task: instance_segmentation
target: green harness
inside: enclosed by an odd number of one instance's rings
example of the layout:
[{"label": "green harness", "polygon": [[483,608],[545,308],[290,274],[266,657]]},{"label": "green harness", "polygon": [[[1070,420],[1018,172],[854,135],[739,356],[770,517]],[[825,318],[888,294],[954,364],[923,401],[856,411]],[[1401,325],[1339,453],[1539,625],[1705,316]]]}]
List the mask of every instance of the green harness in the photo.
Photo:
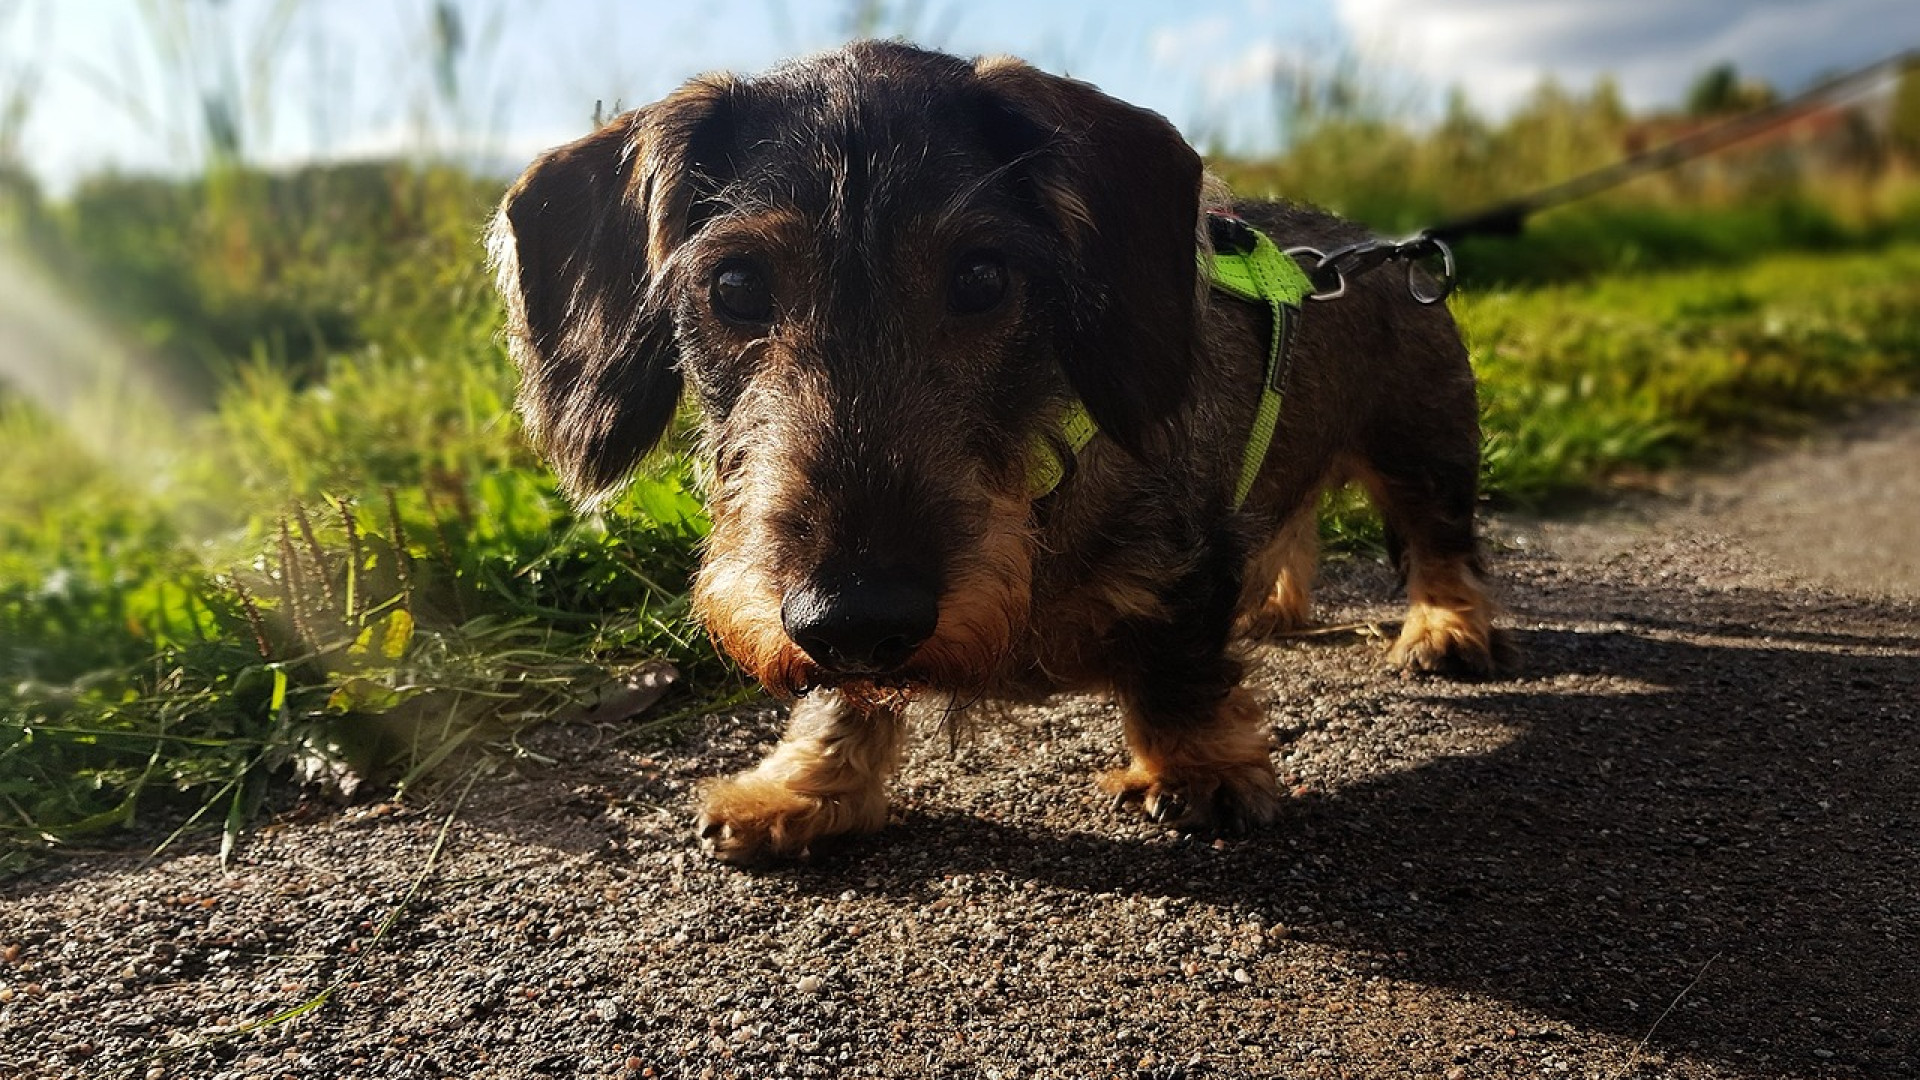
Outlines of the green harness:
[{"label": "green harness", "polygon": [[[1204,251],[1197,256],[1213,288],[1245,301],[1267,305],[1272,315],[1272,329],[1258,404],[1234,494],[1233,508],[1242,507],[1263,464],[1276,431],[1291,340],[1302,303],[1314,290],[1306,273],[1267,236],[1236,219],[1215,214],[1211,220],[1214,243],[1211,258]],[[1041,438],[1035,447],[1029,465],[1030,494],[1036,499],[1053,491],[1066,476],[1066,457],[1078,455],[1098,431],[1084,404],[1076,400],[1064,412],[1057,432]],[[1066,456],[1059,452],[1062,445],[1071,452]]]}]

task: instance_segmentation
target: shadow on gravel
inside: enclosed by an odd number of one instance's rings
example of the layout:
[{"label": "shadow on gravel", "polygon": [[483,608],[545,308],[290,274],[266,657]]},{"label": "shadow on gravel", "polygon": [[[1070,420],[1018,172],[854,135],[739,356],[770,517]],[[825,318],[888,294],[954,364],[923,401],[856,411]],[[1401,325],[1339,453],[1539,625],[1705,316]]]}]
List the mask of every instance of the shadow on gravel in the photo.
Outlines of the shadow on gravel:
[{"label": "shadow on gravel", "polygon": [[[1221,846],[1007,825],[936,799],[881,835],[850,843],[818,864],[763,874],[764,889],[728,879],[725,902],[786,903],[853,890],[933,897],[952,873],[991,873],[1082,892],[1190,899],[1359,957],[1325,966],[1324,982],[1364,978],[1371,957],[1391,976],[1518,1006],[1543,1020],[1529,1038],[1554,1039],[1553,1024],[1639,1040],[1657,1026],[1657,1047],[1743,1068],[1743,1074],[1896,1077],[1920,1073],[1920,658],[1912,605],[1688,587],[1660,588],[1538,575],[1524,588],[1526,677],[1471,686],[1397,682],[1356,672],[1355,655],[1273,655],[1284,694],[1292,663],[1349,713],[1357,738],[1413,726],[1439,744],[1487,746],[1490,731],[1505,735],[1493,751],[1451,754],[1288,800],[1273,831]],[[673,838],[636,845],[651,855],[697,858],[684,838],[683,790],[659,785],[694,761],[705,776],[749,763],[775,723],[723,725],[699,748],[663,752],[660,766],[600,753],[564,766],[566,782],[499,783],[484,825],[527,843],[515,858],[544,866],[543,850],[620,859],[655,817],[607,819],[610,800],[671,807]],[[373,898],[346,916],[369,925],[405,887],[405,877],[360,891]],[[351,828],[322,838],[348,848],[358,839]],[[1087,809],[1085,829],[1102,828],[1102,811]],[[1347,735],[1316,733],[1321,746]]]},{"label": "shadow on gravel", "polygon": [[1525,633],[1529,680],[1410,692],[1451,724],[1492,719],[1515,737],[1488,755],[1446,757],[1339,790],[1294,797],[1273,833],[1224,846],[1134,844],[1093,835],[1024,831],[965,816],[911,815],[904,825],[844,853],[845,865],[792,872],[801,889],[841,889],[892,844],[924,844],[943,853],[934,874],[996,870],[1087,891],[1186,896],[1290,927],[1292,937],[1390,957],[1394,975],[1510,1001],[1572,1024],[1639,1040],[1686,990],[1658,1028],[1658,1045],[1735,1064],[1794,1062],[1819,1074],[1902,1077],[1920,1067],[1920,692],[1916,658],[1840,651],[1890,642],[1784,630],[1767,646],[1674,640],[1687,634],[1752,640],[1769,631],[1706,611],[1697,620],[1594,633],[1552,630]]},{"label": "shadow on gravel", "polygon": [[1288,822],[1306,857],[1291,869],[1347,926],[1315,934],[1351,947],[1408,952],[1407,974],[1508,999],[1637,1038],[1696,975],[1699,982],[1661,1028],[1662,1042],[1735,1061],[1800,1047],[1883,1076],[1920,1055],[1920,722],[1914,658],[1680,643],[1620,632],[1606,635],[1537,634],[1528,648],[1548,669],[1589,670],[1638,680],[1639,692],[1581,695],[1508,688],[1435,703],[1437,707],[1485,712],[1520,735],[1488,756],[1452,758],[1299,804]]}]

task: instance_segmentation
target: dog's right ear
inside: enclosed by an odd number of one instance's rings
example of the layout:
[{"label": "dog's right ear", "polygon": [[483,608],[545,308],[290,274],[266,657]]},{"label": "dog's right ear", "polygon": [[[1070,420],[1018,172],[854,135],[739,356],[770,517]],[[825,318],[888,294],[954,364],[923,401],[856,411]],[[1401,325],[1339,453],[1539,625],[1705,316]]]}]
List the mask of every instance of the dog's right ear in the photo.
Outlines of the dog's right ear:
[{"label": "dog's right ear", "polygon": [[569,494],[589,504],[609,496],[666,434],[682,394],[670,299],[660,282],[664,263],[688,232],[695,199],[717,179],[707,168],[709,154],[724,123],[730,83],[718,79],[695,81],[655,105],[624,114],[589,136],[546,153],[531,165],[506,194],[490,229],[489,250],[507,310],[509,347],[521,374],[517,403],[532,442],[554,466]]}]

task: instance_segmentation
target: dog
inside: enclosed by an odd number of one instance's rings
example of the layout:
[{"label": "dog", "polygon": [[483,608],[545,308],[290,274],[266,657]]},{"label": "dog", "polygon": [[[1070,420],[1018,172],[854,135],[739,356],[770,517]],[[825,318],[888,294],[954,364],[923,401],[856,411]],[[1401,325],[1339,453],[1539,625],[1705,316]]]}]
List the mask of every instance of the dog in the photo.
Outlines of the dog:
[{"label": "dog", "polygon": [[[860,42],[750,78],[709,75],[535,160],[504,196],[489,237],[526,430],[571,495],[590,507],[610,496],[667,434],[686,395],[697,407],[711,528],[693,587],[695,608],[718,644],[777,697],[795,699],[783,740],[757,767],[709,786],[697,830],[707,851],[737,863],[805,857],[822,839],[882,828],[910,701],[1036,700],[1060,691],[1109,690],[1120,704],[1131,762],[1099,779],[1117,800],[1184,831],[1238,831],[1271,822],[1281,806],[1264,714],[1242,683],[1236,641],[1305,625],[1317,555],[1317,497],[1332,485],[1357,480],[1382,512],[1411,605],[1389,660],[1410,673],[1489,674],[1500,650],[1474,532],[1480,443],[1473,373],[1449,313],[1415,301],[1400,274],[1359,276],[1339,299],[1302,305],[1287,348],[1277,432],[1242,503],[1234,496],[1279,313],[1209,289],[1209,211],[1230,211],[1285,245],[1333,249],[1367,232],[1304,206],[1227,203],[1194,151],[1163,117],[1010,58],[967,60],[898,43]],[[1085,419],[1084,447],[1061,432],[1075,414]]]}]

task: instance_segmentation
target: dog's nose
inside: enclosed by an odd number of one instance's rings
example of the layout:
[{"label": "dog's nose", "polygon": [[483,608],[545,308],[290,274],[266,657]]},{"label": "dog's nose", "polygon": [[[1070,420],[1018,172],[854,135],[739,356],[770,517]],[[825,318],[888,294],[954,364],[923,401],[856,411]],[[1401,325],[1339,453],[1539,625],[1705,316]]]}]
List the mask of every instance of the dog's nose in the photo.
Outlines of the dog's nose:
[{"label": "dog's nose", "polygon": [[780,612],[787,635],[828,674],[882,674],[898,670],[932,634],[938,621],[938,598],[934,591],[916,580],[900,575],[854,573],[818,580],[786,595]]}]

